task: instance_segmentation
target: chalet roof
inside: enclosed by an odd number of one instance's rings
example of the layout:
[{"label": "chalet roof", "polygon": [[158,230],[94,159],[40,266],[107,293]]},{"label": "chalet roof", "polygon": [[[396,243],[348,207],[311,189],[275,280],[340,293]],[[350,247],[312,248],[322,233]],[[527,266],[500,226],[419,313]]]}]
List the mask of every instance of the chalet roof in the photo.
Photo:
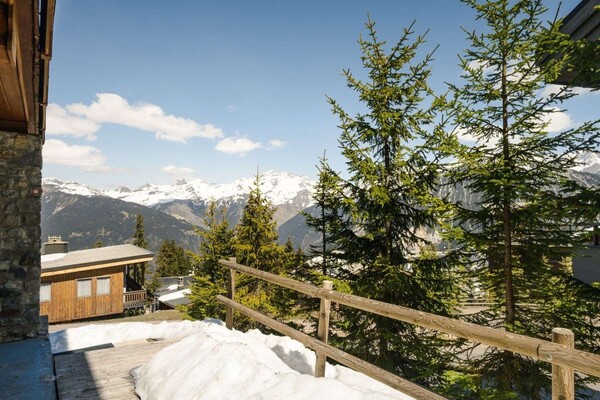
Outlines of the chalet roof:
[{"label": "chalet roof", "polygon": [[138,262],[148,261],[153,258],[154,253],[145,249],[129,244],[110,246],[84,250],[74,251],[67,253],[54,254],[44,255],[41,257],[42,273],[58,270],[80,268],[91,269],[95,266],[102,267],[107,265],[132,264]]},{"label": "chalet roof", "polygon": [[168,293],[158,297],[158,301],[168,305],[173,308],[179,305],[186,305],[191,303],[191,299],[186,296],[191,293],[191,289],[183,289]]}]

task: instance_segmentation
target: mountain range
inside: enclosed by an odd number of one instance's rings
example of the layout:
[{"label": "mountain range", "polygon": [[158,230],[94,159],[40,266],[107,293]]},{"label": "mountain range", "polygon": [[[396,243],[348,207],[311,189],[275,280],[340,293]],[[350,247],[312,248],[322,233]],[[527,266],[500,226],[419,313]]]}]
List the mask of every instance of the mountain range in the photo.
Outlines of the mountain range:
[{"label": "mountain range", "polygon": [[[255,178],[240,179],[228,184],[212,184],[199,179],[189,181],[181,180],[172,185],[158,185],[146,184],[134,189],[121,186],[114,189],[102,191],[86,184],[52,178],[44,178],[42,202],[42,238],[52,235],[59,235],[68,242],[71,249],[90,248],[99,240],[105,245],[119,244],[130,241],[134,230],[136,214],[141,213],[144,218],[145,233],[150,249],[157,250],[164,239],[171,239],[191,250],[197,249],[200,239],[195,229],[205,229],[203,215],[209,203],[215,201],[218,207],[226,210],[226,216],[232,227],[239,221]],[[311,242],[311,235],[299,213],[312,205],[311,192],[315,183],[308,178],[284,172],[269,171],[261,175],[261,189],[266,198],[276,207],[275,218],[282,242],[290,238],[296,247],[306,248]]]},{"label": "mountain range", "polygon": [[[121,244],[132,241],[136,214],[142,214],[144,218],[145,234],[151,250],[157,251],[163,240],[172,239],[187,249],[196,250],[200,241],[197,230],[206,228],[202,217],[210,201],[215,201],[218,207],[226,210],[226,216],[232,227],[239,221],[255,178],[240,179],[228,184],[214,184],[198,179],[188,181],[180,180],[171,185],[159,185],[145,184],[137,188],[120,187],[102,191],[85,184],[46,177],[43,181],[42,212],[42,238],[52,235],[59,235],[68,242],[72,250],[90,248],[99,240],[105,245]],[[319,241],[319,236],[306,226],[302,211],[316,215],[317,211],[310,196],[315,182],[308,178],[285,172],[269,171],[261,175],[261,189],[266,198],[276,207],[275,215],[280,241],[284,242],[289,238],[295,246],[304,250]],[[578,166],[570,173],[574,178],[587,185],[600,185],[600,155],[587,152],[580,157]],[[446,188],[444,195],[448,195],[451,200],[469,204],[477,200],[462,187]]]}]

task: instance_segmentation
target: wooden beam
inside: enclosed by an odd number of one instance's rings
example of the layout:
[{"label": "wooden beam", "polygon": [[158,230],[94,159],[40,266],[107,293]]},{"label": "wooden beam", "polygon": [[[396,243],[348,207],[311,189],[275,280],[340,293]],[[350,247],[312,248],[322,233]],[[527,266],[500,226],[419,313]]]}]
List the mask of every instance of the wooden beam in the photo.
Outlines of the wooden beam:
[{"label": "wooden beam", "polygon": [[[574,369],[552,364],[552,400],[574,400],[575,385],[574,384]],[[552,341],[566,346],[572,349],[574,346],[574,334],[570,329],[557,328],[552,329]]]},{"label": "wooden beam", "polygon": [[[328,343],[329,324],[330,316],[330,301],[325,299],[320,299],[320,306],[317,333],[317,339],[321,340],[324,343]],[[326,354],[317,351],[316,357],[315,370],[315,377],[325,377],[326,358]],[[326,290],[330,290],[334,287],[332,281],[324,280],[321,287]]]},{"label": "wooden beam", "polygon": [[358,309],[430,329],[449,334],[487,345],[529,356],[535,359],[570,368],[591,375],[600,377],[600,355],[570,348],[564,345],[501,330],[483,326],[408,308],[392,304],[335,291],[322,289],[312,285],[262,271],[225,260],[220,260],[219,264],[226,267],[308,295],[314,297],[326,299]]},{"label": "wooden beam", "polygon": [[10,63],[8,52],[9,28],[9,5],[6,3],[0,3],[0,63]]},{"label": "wooden beam", "polygon": [[36,133],[36,90],[35,86],[36,80],[35,64],[36,60],[36,46],[37,40],[35,35],[37,27],[37,0],[19,0],[13,4],[14,12],[14,34],[16,39],[17,49],[16,62],[17,60],[17,71],[21,93],[21,99],[25,113],[28,133]]},{"label": "wooden beam", "polygon": [[221,295],[217,295],[217,300],[230,307],[281,333],[282,334],[300,342],[306,346],[331,358],[357,371],[362,373],[418,400],[445,400],[445,398],[416,384],[382,369],[348,353],[331,346],[264,315],[258,312],[233,301]]}]

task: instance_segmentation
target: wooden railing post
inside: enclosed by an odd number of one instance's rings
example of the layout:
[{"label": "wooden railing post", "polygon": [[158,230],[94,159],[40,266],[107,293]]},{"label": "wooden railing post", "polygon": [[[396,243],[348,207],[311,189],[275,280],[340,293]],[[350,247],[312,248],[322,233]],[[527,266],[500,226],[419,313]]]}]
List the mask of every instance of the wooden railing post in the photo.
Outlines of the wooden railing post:
[{"label": "wooden railing post", "polygon": [[[229,273],[227,291],[227,297],[233,301],[234,301],[235,291],[235,276],[236,272],[232,269],[229,269]],[[233,327],[233,309],[229,305],[226,309],[226,327],[231,330]],[[230,257],[229,260],[231,262],[236,263],[236,257]]]},{"label": "wooden railing post", "polygon": [[[328,337],[330,313],[330,307],[331,301],[326,299],[321,298],[320,303],[319,319],[317,331],[317,338],[324,343],[328,343]],[[325,377],[326,354],[317,351],[317,355],[315,367],[315,377]],[[325,280],[322,284],[322,288],[326,290],[331,290],[333,286],[331,281]]]},{"label": "wooden railing post", "polygon": [[[552,400],[574,400],[574,370],[575,369],[552,364]],[[555,343],[566,345],[569,349],[574,349],[574,334],[571,330],[563,328],[554,328],[552,331],[552,341]]]}]

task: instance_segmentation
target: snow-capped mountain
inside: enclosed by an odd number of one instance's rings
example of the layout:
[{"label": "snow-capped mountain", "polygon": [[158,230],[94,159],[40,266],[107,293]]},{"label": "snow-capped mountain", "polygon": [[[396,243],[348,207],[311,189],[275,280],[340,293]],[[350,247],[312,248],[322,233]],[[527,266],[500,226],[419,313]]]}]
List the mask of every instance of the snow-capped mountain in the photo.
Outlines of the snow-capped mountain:
[{"label": "snow-capped mountain", "polygon": [[[226,216],[232,226],[238,222],[246,202],[250,188],[254,186],[254,178],[243,178],[227,184],[212,184],[199,179],[189,181],[181,180],[171,185],[160,185],[146,184],[134,189],[121,186],[113,189],[102,191],[85,184],[53,178],[43,178],[44,195],[42,205],[43,217],[42,226],[44,233],[51,235],[60,235],[81,246],[89,246],[98,240],[111,245],[111,232],[122,231],[118,240],[126,238],[128,227],[131,223],[132,206],[142,207],[138,210],[146,218],[153,216],[148,225],[156,222],[155,243],[159,245],[161,240],[174,238],[170,237],[161,238],[161,227],[170,226],[179,226],[181,222],[189,225],[180,228],[184,239],[188,237],[194,226],[204,228],[204,213],[209,202],[214,200],[220,208],[226,209]],[[307,246],[307,228],[294,223],[287,223],[312,204],[311,193],[314,183],[308,178],[284,172],[269,171],[261,175],[261,189],[266,198],[276,207],[275,220],[284,234],[280,239],[284,242],[289,236],[295,245]],[[68,220],[91,223],[76,229],[61,218],[69,214]],[[73,210],[81,208],[85,209],[85,221],[75,215]],[[162,214],[180,221],[170,223],[158,214]],[[95,210],[104,210],[102,214],[95,215]],[[188,240],[189,246],[194,246],[194,242]],[[114,209],[115,213],[107,213],[109,209]]]},{"label": "snow-capped mountain", "polygon": [[595,174],[600,174],[600,153],[584,152],[578,157],[578,161],[579,165],[573,169],[580,172],[585,172]]},{"label": "snow-capped mountain", "polygon": [[[240,179],[228,184],[212,184],[199,179],[188,181],[181,180],[172,185],[157,185],[147,184],[134,189],[123,187],[102,191],[88,185],[46,177],[43,181],[42,216],[42,235],[59,235],[77,246],[72,248],[90,248],[98,239],[106,245],[124,243],[133,232],[135,216],[139,213],[144,215],[146,230],[155,251],[164,239],[175,239],[189,249],[194,249],[200,240],[193,227],[205,228],[203,219],[206,208],[211,200],[215,200],[219,208],[225,209],[227,218],[231,226],[236,225],[242,214],[254,178]],[[316,215],[317,211],[311,199],[311,193],[315,183],[308,178],[284,172],[269,171],[262,176],[262,192],[276,208],[274,217],[277,222],[280,242],[285,242],[289,237],[294,245],[305,249],[320,240],[316,233],[307,227],[303,216],[298,214],[303,211]],[[567,173],[583,185],[600,186],[600,156],[595,153],[586,153],[579,158],[580,165]],[[440,193],[452,200],[466,204],[477,203],[477,197],[462,187],[444,186]]]},{"label": "snow-capped mountain", "polygon": [[46,190],[55,191],[59,191],[67,194],[84,196],[88,197],[97,196],[102,196],[103,194],[100,190],[88,185],[79,183],[72,181],[63,181],[59,179],[53,178],[45,178],[41,181]]},{"label": "snow-capped mountain", "polygon": [[[134,189],[122,186],[109,190],[101,191],[90,186],[70,181],[64,181],[54,178],[44,178],[43,184],[65,193],[86,196],[105,196],[150,207],[179,200],[190,200],[196,202],[207,202],[213,199],[217,201],[225,199],[241,199],[245,197],[253,185],[254,178],[243,178],[227,184],[219,184],[209,183],[201,179],[197,179],[189,181],[179,180],[173,185],[160,185],[146,184]],[[276,206],[293,202],[301,192],[306,191],[310,192],[315,184],[308,178],[284,172],[269,171],[261,176],[261,189],[266,198],[270,200]],[[297,205],[306,207],[310,206],[310,196],[304,203]]]}]

